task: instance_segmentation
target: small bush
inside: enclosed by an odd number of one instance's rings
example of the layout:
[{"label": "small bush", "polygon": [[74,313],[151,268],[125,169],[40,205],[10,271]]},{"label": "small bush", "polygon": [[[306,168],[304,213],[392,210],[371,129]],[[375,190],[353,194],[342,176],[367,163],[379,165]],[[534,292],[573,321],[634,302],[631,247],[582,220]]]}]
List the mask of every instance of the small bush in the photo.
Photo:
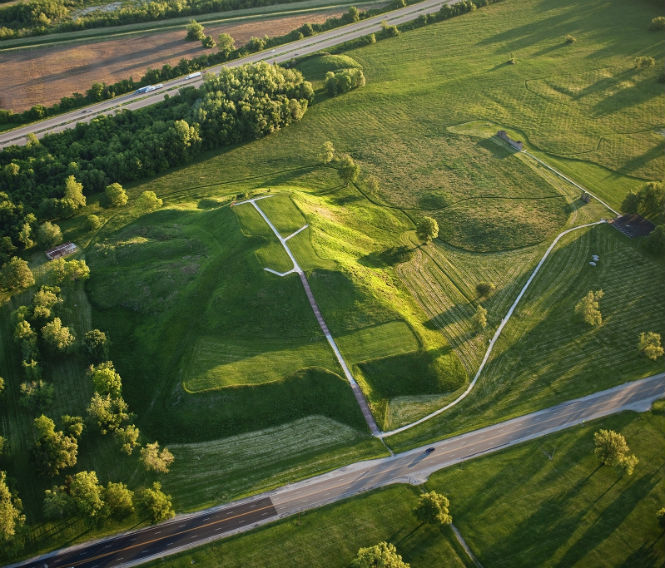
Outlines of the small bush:
[{"label": "small bush", "polygon": [[635,68],[639,69],[648,68],[655,66],[655,59],[650,56],[637,56],[634,62]]},{"label": "small bush", "polygon": [[576,42],[577,41],[575,37],[569,34],[566,37],[566,43],[568,44],[572,44]]},{"label": "small bush", "polygon": [[665,17],[663,16],[653,17],[649,26],[649,30],[654,31],[656,31],[665,30]]}]

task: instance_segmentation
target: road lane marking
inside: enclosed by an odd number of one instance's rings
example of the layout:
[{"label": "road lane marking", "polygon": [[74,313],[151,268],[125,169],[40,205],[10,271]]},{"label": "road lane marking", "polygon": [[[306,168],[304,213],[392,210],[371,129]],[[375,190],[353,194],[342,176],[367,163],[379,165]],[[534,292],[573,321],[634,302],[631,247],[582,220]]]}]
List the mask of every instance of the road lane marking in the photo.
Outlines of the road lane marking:
[{"label": "road lane marking", "polygon": [[[107,556],[130,550],[139,546],[148,546],[148,545],[170,537],[177,536],[218,524],[265,510],[270,508],[274,508],[271,501],[270,504],[260,508],[251,510],[235,515],[234,515],[205,524],[190,528],[183,531],[174,533],[168,536],[153,539],[131,545],[116,551],[107,552],[83,561],[78,561],[68,565],[75,566],[82,564],[84,562],[91,562]],[[218,532],[224,529],[224,527],[220,527],[215,531]],[[117,560],[121,560],[125,557],[118,557]]]}]

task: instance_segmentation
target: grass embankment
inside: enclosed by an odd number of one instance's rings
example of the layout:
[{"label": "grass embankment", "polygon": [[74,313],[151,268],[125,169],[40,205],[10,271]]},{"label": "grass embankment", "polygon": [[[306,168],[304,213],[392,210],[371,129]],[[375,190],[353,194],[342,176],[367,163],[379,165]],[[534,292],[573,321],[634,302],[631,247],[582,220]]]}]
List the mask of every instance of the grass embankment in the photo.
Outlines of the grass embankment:
[{"label": "grass embankment", "polygon": [[[665,504],[662,446],[665,416],[652,412],[643,414],[627,413],[590,423],[434,473],[423,489],[440,491],[450,498],[453,521],[483,566],[567,566],[660,566],[665,561],[662,534],[654,513]],[[420,489],[400,485],[382,490],[294,518],[157,563],[168,568],[184,566],[255,566],[323,566],[330,568],[347,566],[358,548],[386,540],[393,543],[413,568],[472,566],[462,551],[458,548],[448,528],[440,530],[420,525],[412,513]],[[608,467],[599,468],[593,453],[593,432],[604,427],[622,432],[640,461],[632,477]]]}]

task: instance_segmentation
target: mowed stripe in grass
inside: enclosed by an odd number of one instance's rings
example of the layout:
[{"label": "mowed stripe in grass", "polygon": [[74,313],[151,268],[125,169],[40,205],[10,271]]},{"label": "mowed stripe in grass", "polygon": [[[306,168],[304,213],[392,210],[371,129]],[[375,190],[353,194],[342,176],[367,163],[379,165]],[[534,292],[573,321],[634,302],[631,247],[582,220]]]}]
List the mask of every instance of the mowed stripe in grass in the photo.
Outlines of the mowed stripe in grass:
[{"label": "mowed stripe in grass", "polygon": [[403,321],[396,321],[361,329],[353,333],[338,337],[336,341],[347,361],[352,364],[397,355],[411,353],[419,349],[419,344],[410,327]]},{"label": "mowed stripe in grass", "polygon": [[169,446],[176,458],[174,465],[163,484],[173,494],[179,511],[230,500],[251,493],[273,488],[336,466],[342,461],[352,461],[385,455],[385,450],[378,441],[350,426],[323,416],[314,415],[299,419],[285,424],[212,441],[188,444],[176,444]]},{"label": "mowed stripe in grass", "polygon": [[[663,264],[640,251],[637,244],[606,224],[568,234],[556,247],[521,301],[498,341],[488,364],[471,394],[456,407],[430,423],[394,437],[391,442],[398,448],[409,447],[444,432],[451,434],[468,429],[468,414],[475,416],[474,425],[478,426],[528,412],[662,371],[662,362],[649,361],[637,348],[639,334],[644,331],[665,332],[665,300],[661,293]],[[601,289],[605,294],[599,305],[605,321],[600,328],[590,328],[574,314],[575,304],[590,290]],[[592,254],[601,256],[597,267],[588,265]]]},{"label": "mowed stripe in grass", "polygon": [[283,342],[267,341],[261,337],[253,341],[235,341],[231,338],[209,337],[199,337],[193,349],[191,362],[187,368],[189,376],[184,379],[183,386],[187,392],[194,393],[234,386],[253,385],[279,380],[305,367],[320,366],[337,370],[337,365],[327,342],[321,340],[315,343],[303,345],[291,345],[286,349]]}]

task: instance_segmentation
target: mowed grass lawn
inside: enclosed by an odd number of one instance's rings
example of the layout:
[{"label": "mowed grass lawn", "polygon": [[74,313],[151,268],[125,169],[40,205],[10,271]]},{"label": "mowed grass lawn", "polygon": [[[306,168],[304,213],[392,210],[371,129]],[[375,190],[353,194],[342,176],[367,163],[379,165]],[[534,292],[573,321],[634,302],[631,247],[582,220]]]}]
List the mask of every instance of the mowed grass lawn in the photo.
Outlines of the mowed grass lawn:
[{"label": "mowed grass lawn", "polygon": [[[589,423],[437,472],[420,489],[401,484],[320,509],[220,542],[151,564],[168,567],[200,566],[347,567],[358,549],[385,540],[393,543],[412,568],[443,568],[473,565],[456,543],[449,528],[439,529],[420,524],[412,514],[419,491],[434,490],[449,496],[453,521],[480,562],[485,567],[508,567],[639,566],[644,568],[661,566],[664,562],[663,531],[656,521],[656,512],[665,502],[664,458],[660,450],[665,442],[665,415],[648,411],[644,414],[626,413]],[[593,433],[603,427],[621,432],[640,461],[632,477],[606,466],[599,468],[593,452]]]},{"label": "mowed grass lawn", "polygon": [[[559,242],[525,294],[496,344],[490,359],[473,391],[459,405],[428,423],[390,438],[391,446],[400,449],[467,429],[471,426],[468,416],[474,416],[473,427],[487,424],[611,387],[624,382],[662,372],[662,359],[652,362],[637,349],[639,334],[645,330],[665,334],[665,302],[661,293],[662,285],[663,263],[641,252],[638,245],[608,225],[601,225],[569,233]],[[590,290],[603,290],[605,296],[599,301],[604,324],[597,328],[588,327],[574,312],[576,303]],[[497,318],[480,334],[485,345],[500,322]],[[595,267],[588,265],[595,253],[601,258]]]}]

